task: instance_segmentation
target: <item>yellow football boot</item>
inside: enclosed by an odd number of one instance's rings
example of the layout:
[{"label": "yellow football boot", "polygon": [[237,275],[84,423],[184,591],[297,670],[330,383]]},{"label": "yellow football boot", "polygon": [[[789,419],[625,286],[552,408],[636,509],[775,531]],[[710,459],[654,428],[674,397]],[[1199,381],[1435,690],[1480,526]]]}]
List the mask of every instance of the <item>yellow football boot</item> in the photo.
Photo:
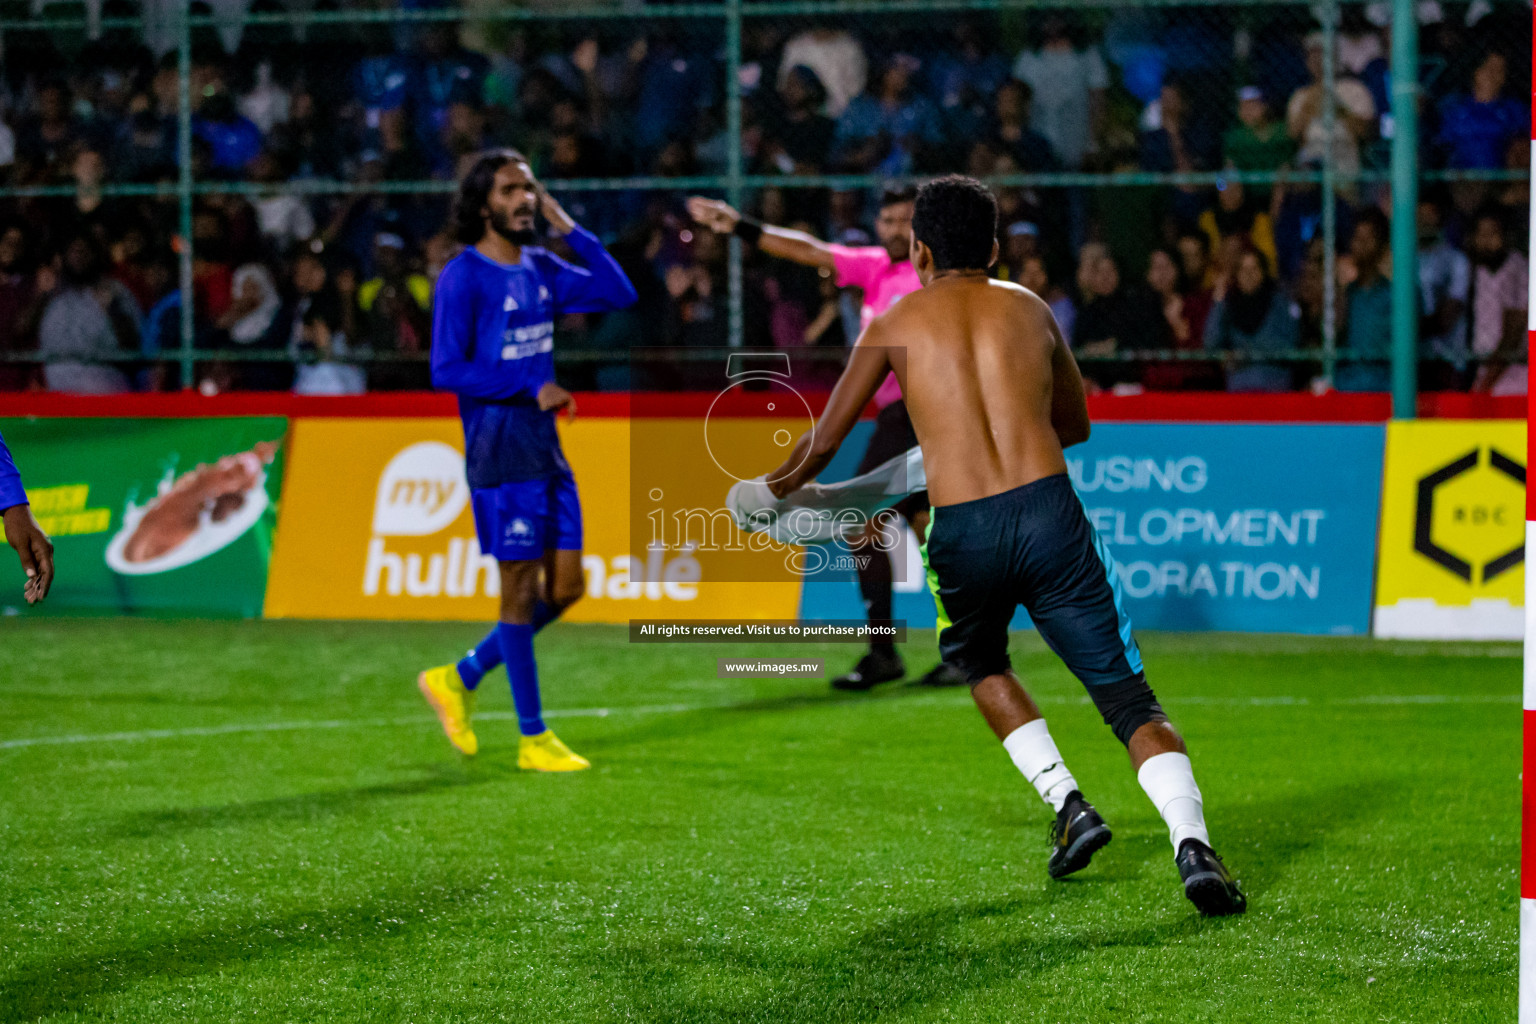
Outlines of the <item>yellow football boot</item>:
[{"label": "yellow football boot", "polygon": [[465,755],[472,756],[477,753],[478,743],[470,725],[475,699],[475,691],[465,688],[454,664],[428,669],[418,675],[418,687],[424,697],[435,712],[449,740],[455,748]]},{"label": "yellow football boot", "polygon": [[549,729],[538,735],[521,737],[518,762],[520,769],[547,772],[563,772],[584,770],[590,768],[590,762],[572,751]]}]

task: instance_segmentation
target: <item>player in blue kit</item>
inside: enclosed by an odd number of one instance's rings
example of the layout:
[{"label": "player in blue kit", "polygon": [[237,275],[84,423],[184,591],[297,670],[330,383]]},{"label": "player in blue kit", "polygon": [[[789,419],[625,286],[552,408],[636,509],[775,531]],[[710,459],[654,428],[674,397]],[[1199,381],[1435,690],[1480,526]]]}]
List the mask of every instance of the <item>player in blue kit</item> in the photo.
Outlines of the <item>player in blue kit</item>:
[{"label": "player in blue kit", "polygon": [[[502,148],[482,155],[460,184],[454,211],[456,236],[467,248],[444,268],[435,288],[431,364],[434,386],[457,393],[465,435],[466,469],[480,549],[498,560],[500,572],[500,622],[461,661],[422,672],[417,683],[456,749],[470,756],[479,748],[470,723],[476,689],[484,675],[500,664],[506,665],[521,732],[519,767],[543,771],[574,771],[591,766],[567,747],[543,723],[532,636],[583,594],[581,509],[574,479],[559,442],[555,420],[560,409],[575,415],[574,397],[554,381],[553,338],[555,317],[568,313],[612,311],[630,306],[639,298],[631,282],[595,236],[581,229],[535,179],[523,155]],[[537,246],[536,214],[540,211],[587,267],[576,267]]]},{"label": "player in blue kit", "polygon": [[46,597],[54,575],[53,545],[34,517],[18,471],[4,440],[0,436],[0,516],[3,520],[5,540],[16,550],[28,579],[24,589],[24,595],[29,604],[34,604]]}]

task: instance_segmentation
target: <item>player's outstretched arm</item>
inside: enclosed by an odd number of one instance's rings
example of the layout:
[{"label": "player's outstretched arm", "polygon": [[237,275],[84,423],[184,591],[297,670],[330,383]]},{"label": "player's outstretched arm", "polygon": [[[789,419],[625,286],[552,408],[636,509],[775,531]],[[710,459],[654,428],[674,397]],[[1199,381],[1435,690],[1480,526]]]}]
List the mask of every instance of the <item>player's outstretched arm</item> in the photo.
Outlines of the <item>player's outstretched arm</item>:
[{"label": "player's outstretched arm", "polygon": [[1052,373],[1053,385],[1051,421],[1063,449],[1088,440],[1092,429],[1086,405],[1085,391],[1079,368],[1071,351],[1062,335],[1054,317],[1047,307],[1045,317],[1055,342],[1052,358]]},{"label": "player's outstretched arm", "polygon": [[888,350],[880,344],[879,320],[869,327],[852,352],[849,361],[832,392],[820,420],[798,440],[786,462],[765,478],[769,489],[775,497],[782,498],[815,479],[827,466],[890,370]]},{"label": "player's outstretched arm", "polygon": [[556,269],[550,284],[555,308],[560,313],[608,312],[627,308],[638,302],[638,293],[625,273],[596,236],[579,227],[553,196],[540,184],[536,183],[541,210],[552,227],[567,238],[567,243],[587,266],[578,267],[552,256],[548,257]]},{"label": "player's outstretched arm", "polygon": [[834,268],[833,252],[827,243],[804,232],[748,221],[748,227],[737,231],[744,219],[739,211],[722,201],[699,197],[692,197],[687,200],[687,208],[691,217],[700,224],[720,234],[742,234],[745,240],[770,255],[813,267]]},{"label": "player's outstretched arm", "polygon": [[29,604],[34,604],[46,597],[54,575],[53,546],[31,511],[18,471],[2,437],[0,437],[0,510],[6,541],[15,549],[28,578],[23,593]]}]

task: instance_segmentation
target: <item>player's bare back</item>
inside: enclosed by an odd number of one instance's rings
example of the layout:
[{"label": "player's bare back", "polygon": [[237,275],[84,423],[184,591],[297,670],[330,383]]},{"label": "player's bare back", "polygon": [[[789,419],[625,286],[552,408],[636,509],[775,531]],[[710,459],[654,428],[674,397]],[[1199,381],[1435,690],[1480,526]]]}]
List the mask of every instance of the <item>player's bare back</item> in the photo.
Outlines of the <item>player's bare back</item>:
[{"label": "player's bare back", "polygon": [[1080,376],[1047,304],[1026,289],[976,273],[940,274],[921,290],[906,297],[873,324],[862,345],[885,348],[898,378],[924,455],[929,493],[935,507],[991,496],[1067,470],[1062,447],[1086,437],[1087,423]]}]

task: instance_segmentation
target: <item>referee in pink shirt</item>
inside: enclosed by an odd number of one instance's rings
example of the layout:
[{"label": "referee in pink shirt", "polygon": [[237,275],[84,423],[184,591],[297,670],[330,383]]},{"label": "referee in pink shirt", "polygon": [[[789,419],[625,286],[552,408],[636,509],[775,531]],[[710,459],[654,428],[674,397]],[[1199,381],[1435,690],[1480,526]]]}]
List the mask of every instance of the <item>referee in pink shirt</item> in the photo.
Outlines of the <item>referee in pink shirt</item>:
[{"label": "referee in pink shirt", "polygon": [[[808,266],[832,269],[837,286],[858,288],[862,290],[861,331],[900,298],[922,287],[910,260],[911,226],[916,188],[908,187],[883,193],[875,226],[879,245],[854,247],[828,243],[802,232],[767,225],[745,216],[725,202],[695,196],[687,201],[688,213],[700,224],[722,234],[735,234],[765,253]],[[875,428],[857,471],[861,474],[918,445],[896,376],[890,373],[874,396],[878,411]],[[866,690],[881,683],[905,677],[905,664],[892,643],[873,644],[852,671],[832,679],[832,687],[844,690]],[[860,589],[870,622],[889,621],[893,615],[893,570],[890,556],[869,558],[858,572]],[[894,506],[910,525],[920,541],[924,538],[930,514],[926,492],[917,492]],[[923,685],[962,685],[966,681],[957,671],[940,662],[920,679]]]}]

